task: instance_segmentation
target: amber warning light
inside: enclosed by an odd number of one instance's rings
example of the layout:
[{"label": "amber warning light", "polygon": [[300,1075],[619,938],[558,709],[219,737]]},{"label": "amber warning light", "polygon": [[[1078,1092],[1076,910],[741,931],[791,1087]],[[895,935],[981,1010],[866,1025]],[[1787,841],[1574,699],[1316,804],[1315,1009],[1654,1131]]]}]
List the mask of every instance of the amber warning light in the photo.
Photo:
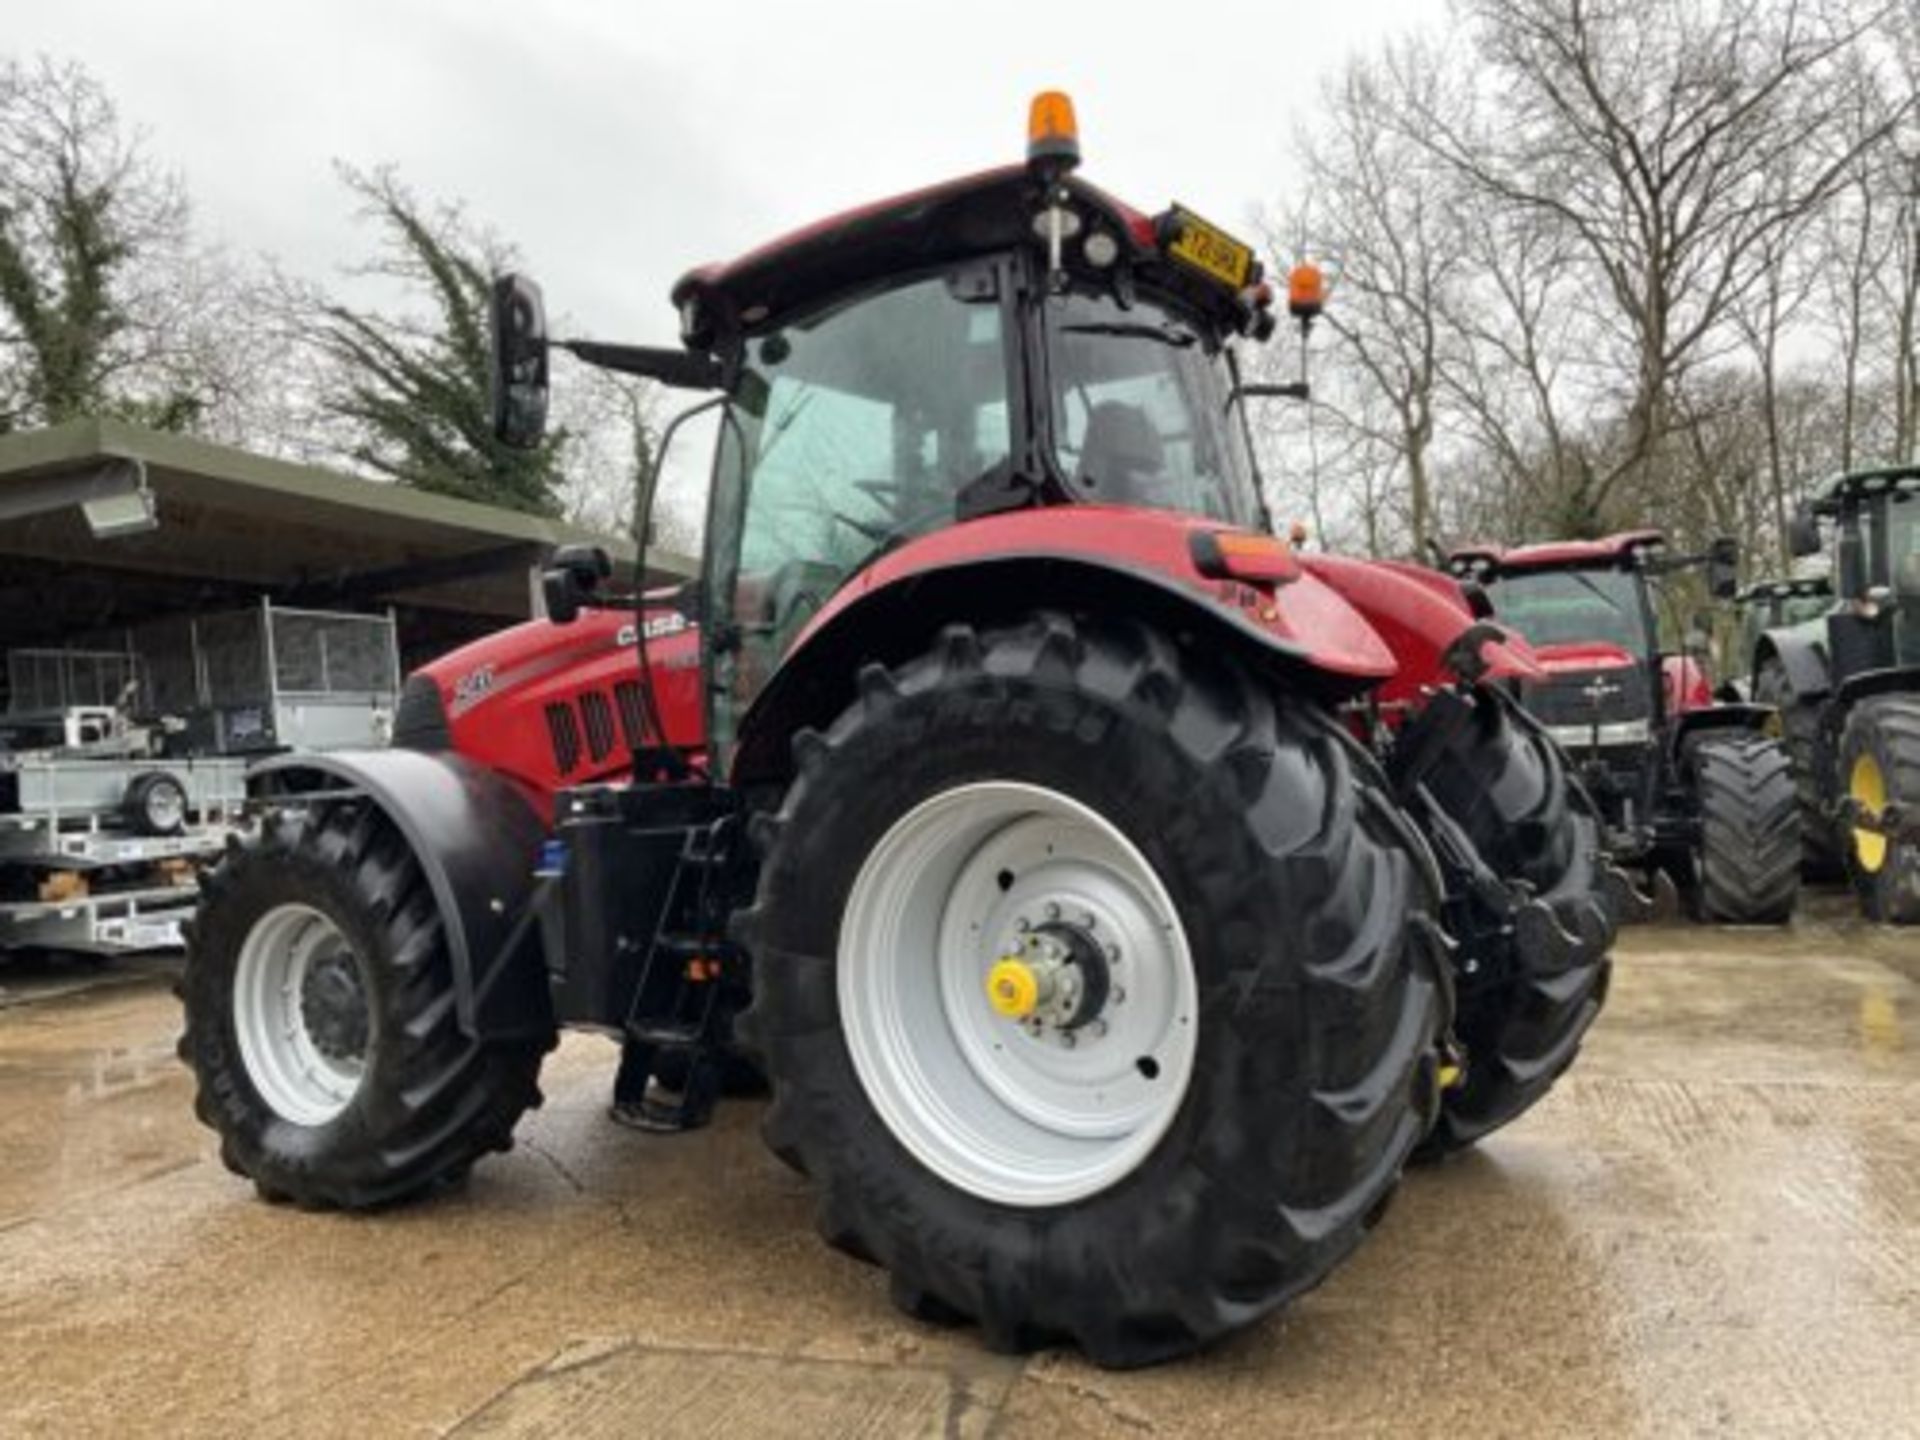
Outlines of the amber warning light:
[{"label": "amber warning light", "polygon": [[1063,171],[1073,168],[1079,162],[1080,156],[1077,122],[1071,98],[1062,91],[1045,91],[1035,96],[1030,105],[1028,132],[1028,160],[1030,165]]},{"label": "amber warning light", "polygon": [[1292,267],[1288,279],[1288,308],[1291,315],[1304,323],[1309,323],[1323,312],[1325,299],[1325,282],[1323,272],[1316,266],[1306,261]]}]

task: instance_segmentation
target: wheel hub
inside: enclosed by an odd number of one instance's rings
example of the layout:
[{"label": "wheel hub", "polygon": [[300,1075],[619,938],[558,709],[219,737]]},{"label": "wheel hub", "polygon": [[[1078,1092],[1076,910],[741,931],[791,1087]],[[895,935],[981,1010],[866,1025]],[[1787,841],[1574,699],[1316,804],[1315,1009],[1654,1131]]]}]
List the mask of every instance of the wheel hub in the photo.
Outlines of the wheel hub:
[{"label": "wheel hub", "polygon": [[1094,1039],[1105,1035],[1107,1029],[1102,1013],[1115,999],[1108,959],[1100,942],[1094,937],[1097,919],[1088,913],[1084,925],[1053,923],[1035,927],[1025,915],[1015,921],[1022,933],[1018,946],[998,961],[987,975],[988,1001],[998,1015],[1017,1022],[1034,1039],[1056,1039],[1080,1031],[1089,1031]]},{"label": "wheel hub", "polygon": [[358,1061],[364,1057],[369,1034],[368,1008],[359,969],[350,956],[336,952],[315,961],[308,968],[301,986],[301,1015],[316,1050],[332,1061]]}]

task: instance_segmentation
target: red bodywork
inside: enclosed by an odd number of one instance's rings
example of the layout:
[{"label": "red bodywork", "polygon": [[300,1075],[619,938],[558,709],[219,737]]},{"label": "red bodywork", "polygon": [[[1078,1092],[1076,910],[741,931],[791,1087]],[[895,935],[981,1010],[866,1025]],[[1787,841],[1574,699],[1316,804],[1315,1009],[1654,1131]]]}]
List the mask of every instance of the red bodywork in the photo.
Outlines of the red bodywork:
[{"label": "red bodywork", "polygon": [[[861,599],[936,571],[977,567],[982,586],[994,583],[993,562],[1029,557],[1113,568],[1221,608],[1239,625],[1353,693],[1371,691],[1384,701],[1414,700],[1423,688],[1458,680],[1442,656],[1476,620],[1456,582],[1417,567],[1316,555],[1300,557],[1298,577],[1277,584],[1208,578],[1195,566],[1195,532],[1227,533],[1218,522],[1172,512],[1078,504],[985,516],[914,540],[881,558],[833,595],[796,641],[783,665],[804,666],[811,641]],[[417,673],[438,691],[452,749],[516,782],[550,821],[555,793],[569,786],[620,779],[629,771],[631,750],[644,736],[634,619],[628,611],[592,610],[565,626],[542,620],[525,623],[449,654]],[[676,611],[648,610],[650,674],[668,744],[700,764],[705,750],[697,632]],[[1541,674],[1523,641],[1508,635],[1481,641],[1479,659],[1491,677]]]},{"label": "red bodywork", "polygon": [[[452,749],[517,783],[550,822],[555,793],[568,786],[620,778],[630,770],[631,750],[644,739],[635,617],[629,610],[588,610],[568,626],[541,619],[518,625],[450,653],[415,672],[438,689]],[[699,761],[704,751],[698,634],[675,611],[648,610],[650,672],[667,744]]]},{"label": "red bodywork", "polygon": [[1636,552],[1664,544],[1663,533],[1652,528],[1619,533],[1598,539],[1557,541],[1510,548],[1488,545],[1470,545],[1456,548],[1451,557],[1456,567],[1467,565],[1484,565],[1506,572],[1538,569],[1597,567],[1611,568],[1627,563]]}]

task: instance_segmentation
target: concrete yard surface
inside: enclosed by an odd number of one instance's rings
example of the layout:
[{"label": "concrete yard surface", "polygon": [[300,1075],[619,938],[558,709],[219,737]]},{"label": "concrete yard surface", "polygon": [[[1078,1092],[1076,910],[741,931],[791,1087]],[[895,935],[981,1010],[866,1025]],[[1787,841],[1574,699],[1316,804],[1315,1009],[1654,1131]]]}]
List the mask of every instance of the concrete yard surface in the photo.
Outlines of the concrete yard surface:
[{"label": "concrete yard surface", "polygon": [[806,1186],[761,1148],[757,1102],[731,1103],[711,1130],[681,1138],[640,1137],[605,1118],[616,1052],[604,1039],[569,1038],[542,1075],[548,1103],[522,1123],[514,1152],[482,1163],[460,1190],[370,1218],[268,1207],[220,1165],[211,1135],[193,1121],[167,959],[93,969],[0,959],[0,1435],[951,1436],[1278,1435],[1920,1435],[1920,934],[1867,929],[1829,899],[1787,933],[1664,926],[1626,932],[1609,1005],[1575,1070],[1536,1112],[1452,1165],[1411,1173],[1387,1218],[1349,1264],[1291,1309],[1199,1359],[1134,1374],[1101,1373],[1071,1354],[990,1355],[970,1330],[936,1330],[898,1316],[879,1274],[829,1251],[814,1237]]}]

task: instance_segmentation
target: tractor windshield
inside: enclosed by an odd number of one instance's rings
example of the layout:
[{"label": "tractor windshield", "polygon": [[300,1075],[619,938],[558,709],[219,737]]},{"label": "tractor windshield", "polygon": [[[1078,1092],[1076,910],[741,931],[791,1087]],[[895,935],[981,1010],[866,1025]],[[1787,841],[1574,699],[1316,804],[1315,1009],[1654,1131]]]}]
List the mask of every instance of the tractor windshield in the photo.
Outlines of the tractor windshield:
[{"label": "tractor windshield", "polygon": [[1535,646],[1607,642],[1639,656],[1648,646],[1648,623],[1639,576],[1625,570],[1543,570],[1502,575],[1485,586],[1500,619],[1514,627]]},{"label": "tractor windshield", "polygon": [[1054,454],[1059,471],[1080,499],[1182,511],[1264,529],[1245,432],[1231,421],[1227,405],[1231,390],[1221,349],[1199,330],[1144,296],[1124,307],[1111,296],[1074,293],[1046,304]]},{"label": "tractor windshield", "polygon": [[1903,665],[1920,665],[1920,491],[1904,489],[1893,494],[1888,500],[1888,576],[1896,607],[1896,662]]}]

